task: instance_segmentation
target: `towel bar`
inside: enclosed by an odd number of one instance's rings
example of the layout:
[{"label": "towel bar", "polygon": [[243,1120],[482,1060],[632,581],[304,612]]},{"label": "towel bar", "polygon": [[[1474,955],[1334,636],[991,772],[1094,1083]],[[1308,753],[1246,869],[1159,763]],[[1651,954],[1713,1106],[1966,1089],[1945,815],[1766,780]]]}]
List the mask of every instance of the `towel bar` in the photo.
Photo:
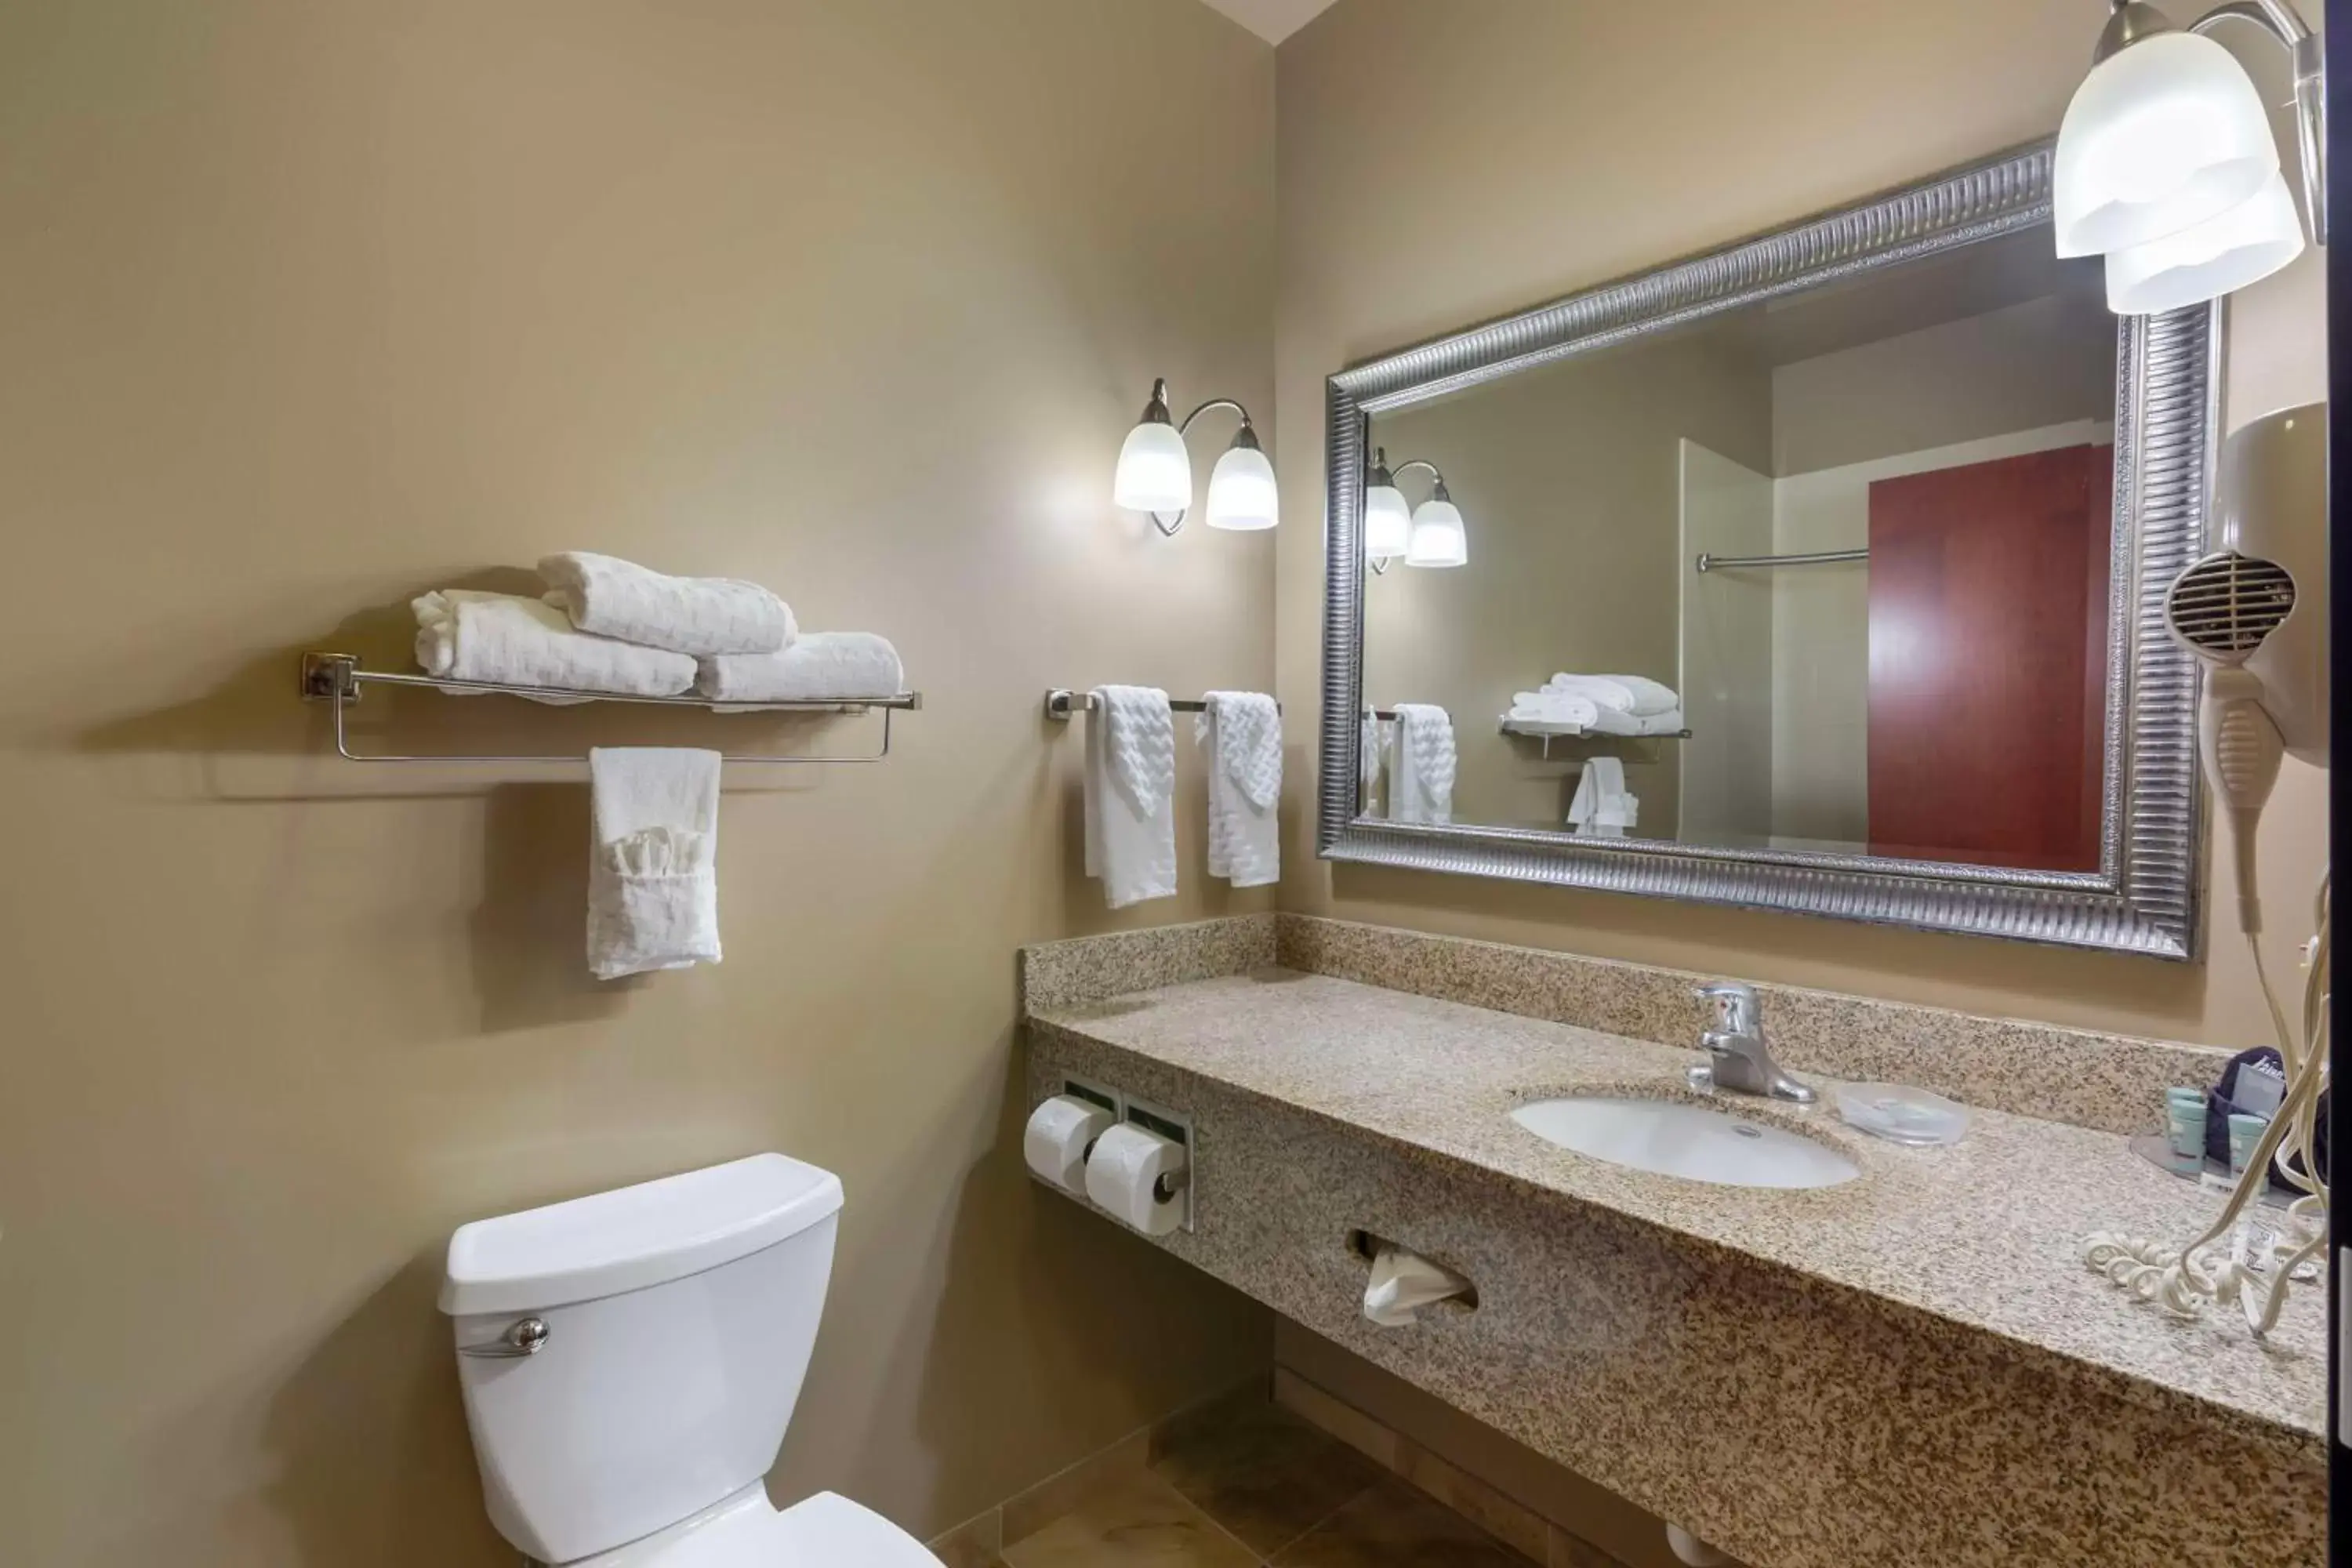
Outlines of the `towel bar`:
[{"label": "towel bar", "polygon": [[530,754],[405,754],[352,752],[346,733],[345,714],[368,684],[428,689],[454,694],[492,694],[555,700],[565,703],[615,702],[729,713],[759,712],[858,714],[881,710],[883,721],[879,749],[870,753],[841,756],[802,756],[721,753],[725,763],[766,765],[851,764],[882,762],[890,752],[893,713],[921,710],[920,692],[902,692],[890,697],[745,703],[722,702],[694,696],[666,697],[608,693],[444,679],[427,675],[367,670],[352,654],[312,651],[301,656],[300,693],[305,701],[331,703],[335,752],[346,761],[368,763],[585,764],[586,753]]},{"label": "towel bar", "polygon": [[[1078,712],[1093,710],[1097,705],[1093,691],[1077,691],[1067,689],[1053,689],[1045,695],[1045,716],[1055,721],[1068,721]],[[1205,710],[1204,700],[1170,698],[1170,709],[1175,712],[1199,713]],[[1393,714],[1382,713],[1379,717],[1391,720]]]}]

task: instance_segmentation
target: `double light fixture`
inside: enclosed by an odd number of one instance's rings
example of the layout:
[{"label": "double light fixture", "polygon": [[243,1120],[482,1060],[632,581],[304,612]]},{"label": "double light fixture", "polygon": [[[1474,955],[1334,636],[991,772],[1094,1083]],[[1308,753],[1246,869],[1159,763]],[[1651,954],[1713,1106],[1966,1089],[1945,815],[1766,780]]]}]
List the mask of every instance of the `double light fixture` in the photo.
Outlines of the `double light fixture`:
[{"label": "double light fixture", "polygon": [[[2117,0],[2095,54],[2093,69],[2074,96],[2062,124],[2053,169],[2053,220],[2059,256],[2105,255],[2108,307],[2120,315],[2156,313],[2210,301],[2281,269],[2304,250],[2305,215],[2312,242],[2326,245],[2323,46],[2284,0],[2229,0],[2182,30],[2145,0]],[[2230,51],[2204,35],[2224,19],[2252,23],[2292,55],[2305,214],[2298,215],[2260,93]]]},{"label": "double light fixture", "polygon": [[1114,479],[1114,502],[1121,508],[1146,512],[1162,533],[1171,537],[1181,529],[1193,500],[1192,468],[1184,434],[1204,412],[1229,407],[1240,416],[1239,429],[1212,472],[1204,518],[1210,528],[1233,531],[1268,530],[1278,525],[1278,502],[1275,472],[1261,447],[1246,408],[1234,399],[1212,399],[1198,405],[1179,424],[1171,420],[1166,380],[1158,378],[1143,416],[1122,445]]},{"label": "double light fixture", "polygon": [[[1367,563],[1377,575],[1384,574],[1392,561],[1401,556],[1408,565],[1421,567],[1454,567],[1466,564],[1466,531],[1462,513],[1452,501],[1444,479],[1435,465],[1423,459],[1412,459],[1390,470],[1383,447],[1377,449],[1367,477],[1364,501],[1364,536]],[[1415,468],[1427,468],[1434,483],[1431,496],[1416,509],[1410,507],[1395,479]]]}]

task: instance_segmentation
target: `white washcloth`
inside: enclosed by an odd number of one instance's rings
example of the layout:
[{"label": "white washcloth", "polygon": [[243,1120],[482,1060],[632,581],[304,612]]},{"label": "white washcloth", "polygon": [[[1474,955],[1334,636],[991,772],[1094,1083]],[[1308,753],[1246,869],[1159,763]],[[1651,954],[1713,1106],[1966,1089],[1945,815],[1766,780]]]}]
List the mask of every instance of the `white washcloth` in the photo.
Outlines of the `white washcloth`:
[{"label": "white washcloth", "polygon": [[549,585],[546,602],[567,612],[572,625],[581,631],[697,657],[774,653],[791,645],[797,631],[790,607],[766,587],[736,579],[673,577],[618,558],[585,552],[571,552],[543,557],[538,570]]},{"label": "white washcloth", "polygon": [[1282,772],[1282,741],[1279,709],[1274,698],[1261,693],[1210,691],[1195,726],[1195,740],[1209,751],[1207,868],[1211,876],[1226,878],[1234,888],[1264,886],[1279,881],[1279,828],[1277,810]]},{"label": "white washcloth", "polygon": [[1357,807],[1359,816],[1369,816],[1385,763],[1390,742],[1391,723],[1380,720],[1374,708],[1369,704],[1364,707],[1360,735],[1360,790]]},{"label": "white washcloth", "polygon": [[696,686],[702,696],[723,702],[784,701],[893,697],[903,690],[903,669],[897,650],[887,639],[870,632],[805,633],[782,651],[772,654],[719,656],[700,659]]},{"label": "white washcloth", "polygon": [[415,645],[417,660],[427,675],[454,679],[642,696],[670,696],[687,692],[694,684],[695,662],[688,657],[577,632],[562,613],[539,601],[511,595],[453,589],[425,594],[411,604],[420,624]]},{"label": "white washcloth", "polygon": [[1617,837],[1637,824],[1638,798],[1625,791],[1622,759],[1595,757],[1585,763],[1568,815],[1570,825],[1580,833]]},{"label": "white washcloth", "polygon": [[591,750],[592,848],[587,945],[589,965],[599,980],[721,961],[715,872],[721,756],[717,752],[667,748],[598,748]]},{"label": "white washcloth", "polygon": [[1451,823],[1452,797],[1457,762],[1454,729],[1449,716],[1442,707],[1422,704],[1399,704],[1396,709],[1398,730],[1395,761],[1391,782],[1390,819],[1396,822],[1442,824]]},{"label": "white washcloth", "polygon": [[1152,899],[1175,896],[1177,889],[1173,801],[1175,765],[1173,720],[1166,692],[1151,688],[1108,686],[1094,689],[1095,706],[1088,721],[1083,785],[1086,875],[1102,879],[1108,907],[1115,910]]},{"label": "white washcloth", "polygon": [[1654,715],[1680,708],[1680,699],[1673,689],[1648,678],[1625,674],[1579,675],[1563,672],[1555,675],[1542,689],[1544,692],[1585,695],[1600,705],[1639,716]]}]

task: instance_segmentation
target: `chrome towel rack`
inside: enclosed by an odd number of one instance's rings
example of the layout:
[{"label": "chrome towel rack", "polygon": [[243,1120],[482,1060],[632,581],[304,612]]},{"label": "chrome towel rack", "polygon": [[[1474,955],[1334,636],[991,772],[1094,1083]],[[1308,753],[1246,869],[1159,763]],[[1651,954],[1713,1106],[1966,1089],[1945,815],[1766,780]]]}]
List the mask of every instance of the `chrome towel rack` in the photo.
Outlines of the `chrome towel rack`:
[{"label": "chrome towel rack", "polygon": [[922,709],[920,692],[902,692],[892,696],[765,702],[722,702],[697,696],[646,696],[444,679],[423,674],[369,670],[352,654],[313,651],[301,656],[300,695],[305,701],[331,703],[336,754],[347,761],[367,763],[580,764],[588,762],[587,753],[525,754],[410,754],[353,752],[349,743],[345,716],[368,685],[427,689],[449,694],[493,694],[573,704],[612,702],[727,713],[764,712],[861,714],[879,710],[883,720],[878,750],[866,754],[809,756],[720,753],[725,763],[764,765],[856,764],[881,762],[890,754],[893,714]]},{"label": "chrome towel rack", "polygon": [[1722,556],[1702,552],[1696,559],[1696,571],[1701,574],[1716,570],[1816,565],[1840,563],[1867,561],[1871,552],[1866,547],[1822,552],[1752,556]]},{"label": "chrome towel rack", "polygon": [[[1047,692],[1045,701],[1045,713],[1048,719],[1067,722],[1079,712],[1094,710],[1098,705],[1093,691],[1078,691],[1067,689],[1053,689]],[[1170,707],[1172,712],[1198,713],[1205,711],[1205,700],[1170,698]],[[1392,718],[1393,714],[1381,714],[1383,719]]]}]

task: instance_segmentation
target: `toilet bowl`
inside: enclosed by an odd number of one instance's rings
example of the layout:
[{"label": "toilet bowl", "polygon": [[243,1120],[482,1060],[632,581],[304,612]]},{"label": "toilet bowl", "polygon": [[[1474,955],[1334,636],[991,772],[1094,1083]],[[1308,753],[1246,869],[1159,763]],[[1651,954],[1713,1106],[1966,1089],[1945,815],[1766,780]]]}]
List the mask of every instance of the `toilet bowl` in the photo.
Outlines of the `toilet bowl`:
[{"label": "toilet bowl", "polygon": [[779,1510],[763,1489],[809,1365],[832,1264],[842,1189],[835,1174],[777,1153],[771,1153],[461,1226],[451,1237],[440,1306],[452,1321],[465,1406],[491,1522],[514,1547],[540,1563],[583,1568],[940,1568],[936,1559],[898,1527],[848,1500],[825,1492]]}]

